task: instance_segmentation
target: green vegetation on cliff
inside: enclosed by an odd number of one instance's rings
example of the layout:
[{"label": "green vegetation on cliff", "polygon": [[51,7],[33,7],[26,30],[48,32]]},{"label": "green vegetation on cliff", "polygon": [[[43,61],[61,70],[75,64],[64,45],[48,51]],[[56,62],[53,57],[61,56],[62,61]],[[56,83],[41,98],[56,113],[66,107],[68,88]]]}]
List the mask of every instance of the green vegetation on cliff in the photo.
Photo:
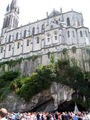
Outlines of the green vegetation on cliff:
[{"label": "green vegetation on cliff", "polygon": [[20,73],[16,71],[17,72],[10,71],[8,72],[3,73],[0,77],[0,100],[3,100],[8,94],[9,92],[10,94],[10,85],[12,81],[20,76]]},{"label": "green vegetation on cliff", "polygon": [[3,72],[5,72],[5,65],[6,63],[9,67],[13,67],[18,64],[19,64],[24,60],[30,60],[34,61],[40,56],[38,55],[34,55],[26,58],[22,58],[22,57],[16,60],[11,60],[3,62],[0,62],[0,67],[3,66]]},{"label": "green vegetation on cliff", "polygon": [[[3,94],[6,94],[8,90],[15,92],[18,96],[22,97],[27,101],[28,101],[36,94],[46,89],[49,89],[52,82],[57,81],[55,82],[60,83],[68,86],[72,88],[77,92],[75,93],[82,95],[80,96],[85,96],[86,100],[79,103],[86,107],[90,107],[90,88],[89,84],[90,80],[90,72],[87,73],[83,71],[79,68],[75,62],[71,62],[74,64],[71,66],[69,60],[64,59],[60,60],[57,60],[59,61],[55,63],[54,61],[54,57],[52,55],[51,60],[51,64],[44,66],[43,65],[39,65],[37,69],[36,68],[36,72],[31,75],[32,76],[20,78],[20,75],[17,71],[16,73],[11,71],[11,72],[4,73],[0,78],[0,96],[3,96]],[[77,102],[83,99],[76,99]]]}]

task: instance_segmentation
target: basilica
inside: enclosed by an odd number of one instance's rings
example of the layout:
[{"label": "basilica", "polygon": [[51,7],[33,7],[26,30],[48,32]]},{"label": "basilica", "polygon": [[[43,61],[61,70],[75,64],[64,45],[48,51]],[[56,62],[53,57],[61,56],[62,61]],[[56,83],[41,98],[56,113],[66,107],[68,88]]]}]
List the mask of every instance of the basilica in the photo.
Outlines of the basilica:
[{"label": "basilica", "polygon": [[49,52],[54,53],[52,52],[57,52],[61,51],[65,48],[70,49],[74,46],[77,48],[84,47],[88,45],[90,45],[90,33],[88,28],[84,26],[82,13],[77,12],[73,10],[66,12],[62,12],[62,9],[59,10],[61,11],[56,11],[54,8],[53,10],[49,15],[47,12],[46,18],[41,20],[38,20],[32,23],[27,24],[23,26],[18,27],[19,19],[19,8],[17,5],[17,0],[12,0],[11,4],[7,6],[6,11],[4,18],[2,29],[0,37],[0,62],[9,60],[13,59],[13,60],[21,58],[21,57],[24,58],[35,55],[43,55],[48,53]]}]

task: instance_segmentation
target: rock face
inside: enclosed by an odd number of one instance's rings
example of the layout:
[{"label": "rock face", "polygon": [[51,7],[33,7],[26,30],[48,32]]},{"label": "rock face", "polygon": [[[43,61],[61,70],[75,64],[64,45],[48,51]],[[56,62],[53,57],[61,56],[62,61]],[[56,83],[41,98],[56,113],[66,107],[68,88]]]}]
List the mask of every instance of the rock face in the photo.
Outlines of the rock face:
[{"label": "rock face", "polygon": [[[74,92],[73,90],[66,86],[60,84],[54,83],[50,86],[52,87],[48,90],[46,90],[36,95],[27,103],[21,98],[20,98],[13,93],[9,94],[5,100],[1,103],[0,102],[0,107],[6,107],[10,112],[15,111],[15,112],[20,111],[20,112],[31,111],[53,111],[57,109],[59,104],[62,104],[63,102],[72,100],[72,95]],[[14,66],[12,66],[12,67],[6,64],[5,66],[0,66],[0,73],[1,75],[3,71],[7,71],[13,70],[14,71],[19,70],[22,74],[23,75],[29,76],[30,75],[34,72],[39,64],[41,64],[46,65],[50,63],[50,56],[49,54],[45,54],[45,55],[40,56],[36,59],[34,60],[30,59],[24,60],[20,63],[18,63]],[[77,62],[77,65],[81,67],[82,69],[86,71],[90,71],[90,51],[88,51],[85,49],[76,49],[76,52],[74,53],[73,54],[72,50],[68,50],[68,52],[65,56],[62,52],[54,53],[53,54],[54,58],[55,56],[55,61],[56,61],[61,58],[65,58],[64,57],[71,59],[69,60],[75,62],[74,60],[78,61]],[[4,67],[4,70],[3,69]]]},{"label": "rock face", "polygon": [[7,108],[9,112],[19,112],[17,111],[21,112],[36,111],[42,111],[47,112],[56,110],[58,108],[59,104],[63,103],[63,102],[72,100],[72,95],[74,92],[74,90],[66,86],[59,84],[55,82],[53,82],[49,90],[46,90],[34,96],[28,103],[23,100],[23,98],[20,98],[13,93],[9,94],[1,104],[0,102],[0,108],[3,107]]}]

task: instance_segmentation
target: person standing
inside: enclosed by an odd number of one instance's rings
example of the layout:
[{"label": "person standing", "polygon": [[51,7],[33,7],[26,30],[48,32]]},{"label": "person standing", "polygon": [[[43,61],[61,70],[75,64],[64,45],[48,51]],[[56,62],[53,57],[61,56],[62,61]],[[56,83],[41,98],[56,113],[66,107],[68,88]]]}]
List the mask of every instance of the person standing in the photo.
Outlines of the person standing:
[{"label": "person standing", "polygon": [[40,120],[40,115],[41,114],[37,113],[37,120]]},{"label": "person standing", "polygon": [[7,113],[8,113],[6,109],[5,108],[1,108],[0,111],[0,120],[7,120],[6,117]]}]

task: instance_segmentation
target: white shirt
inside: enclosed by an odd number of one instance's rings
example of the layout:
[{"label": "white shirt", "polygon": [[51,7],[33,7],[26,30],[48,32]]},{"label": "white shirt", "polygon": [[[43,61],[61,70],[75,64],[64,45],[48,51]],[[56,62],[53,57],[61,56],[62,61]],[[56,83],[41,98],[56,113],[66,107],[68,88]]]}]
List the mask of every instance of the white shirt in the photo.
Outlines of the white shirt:
[{"label": "white shirt", "polygon": [[7,120],[5,117],[0,120]]},{"label": "white shirt", "polygon": [[87,115],[87,116],[89,120],[90,120],[90,114]]}]

